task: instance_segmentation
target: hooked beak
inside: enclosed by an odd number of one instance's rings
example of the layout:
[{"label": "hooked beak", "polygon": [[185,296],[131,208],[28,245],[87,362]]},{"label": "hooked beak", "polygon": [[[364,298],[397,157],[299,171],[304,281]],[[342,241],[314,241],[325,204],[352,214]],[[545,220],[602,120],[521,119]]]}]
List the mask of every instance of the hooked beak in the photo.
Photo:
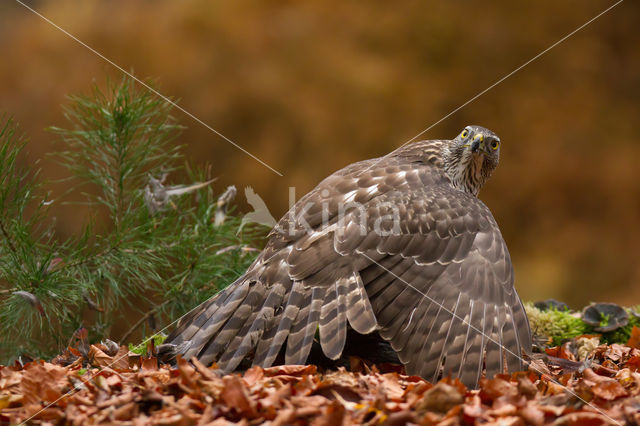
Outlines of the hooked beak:
[{"label": "hooked beak", "polygon": [[473,139],[471,145],[471,150],[474,154],[475,153],[479,150],[485,151],[485,149],[484,138],[482,134],[477,134]]}]

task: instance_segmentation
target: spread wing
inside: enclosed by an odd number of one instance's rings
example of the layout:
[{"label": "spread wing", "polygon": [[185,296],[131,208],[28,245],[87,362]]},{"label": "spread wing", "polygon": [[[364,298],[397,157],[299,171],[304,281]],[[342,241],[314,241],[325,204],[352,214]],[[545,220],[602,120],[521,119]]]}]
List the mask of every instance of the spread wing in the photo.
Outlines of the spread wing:
[{"label": "spread wing", "polygon": [[[495,221],[487,207],[477,198],[444,185],[387,194],[378,201],[369,216],[374,218],[399,216],[399,228],[388,222],[388,235],[375,238],[359,237],[347,227],[344,236],[336,239],[336,251],[365,256],[371,263],[359,272],[378,323],[381,336],[389,341],[410,374],[416,374],[433,381],[442,373],[460,378],[466,385],[475,386],[485,364],[488,377],[505,370],[516,371],[523,369],[521,358],[522,351],[530,352],[531,337],[527,318],[513,285],[514,275],[509,253]],[[368,229],[375,225],[369,218]]]},{"label": "spread wing", "polygon": [[432,166],[405,162],[394,164],[384,163],[369,171],[367,161],[353,165],[329,177],[295,206],[292,213],[281,220],[266,247],[244,276],[183,319],[167,341],[181,346],[186,357],[197,356],[204,362],[216,361],[224,370],[233,370],[252,351],[254,364],[266,366],[273,363],[281,348],[286,347],[285,363],[305,363],[317,330],[324,354],[333,359],[341,355],[345,343],[347,324],[360,333],[377,332],[391,343],[409,372],[433,381],[442,372],[460,377],[466,385],[475,386],[485,364],[488,374],[522,369],[521,352],[529,352],[531,339],[527,318],[513,286],[513,270],[507,249],[496,223],[487,207],[475,197],[454,189]]}]

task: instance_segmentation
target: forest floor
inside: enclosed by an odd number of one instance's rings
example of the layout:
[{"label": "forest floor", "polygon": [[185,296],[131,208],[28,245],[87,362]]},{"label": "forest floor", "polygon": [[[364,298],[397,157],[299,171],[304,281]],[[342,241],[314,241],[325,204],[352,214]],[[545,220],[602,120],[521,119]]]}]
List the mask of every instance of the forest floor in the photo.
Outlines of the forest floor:
[{"label": "forest floor", "polygon": [[[400,367],[369,365],[358,359],[352,359],[352,370],[321,371],[313,365],[265,367],[254,367],[240,374],[219,375],[216,369],[204,366],[195,359],[190,362],[180,359],[177,366],[161,365],[154,356],[141,356],[124,347],[98,344],[81,351],[71,348],[50,362],[36,361],[0,367],[0,424],[83,424],[92,423],[137,424],[302,424],[325,425],[363,424],[467,424],[480,423],[508,425],[532,424],[591,425],[640,423],[640,330],[636,327],[628,344],[600,344],[591,336],[571,340],[560,346],[548,348],[531,362],[528,371],[481,380],[478,390],[469,390],[457,380],[446,378],[434,385],[418,377],[405,375]],[[591,346],[577,343],[591,342]]]}]

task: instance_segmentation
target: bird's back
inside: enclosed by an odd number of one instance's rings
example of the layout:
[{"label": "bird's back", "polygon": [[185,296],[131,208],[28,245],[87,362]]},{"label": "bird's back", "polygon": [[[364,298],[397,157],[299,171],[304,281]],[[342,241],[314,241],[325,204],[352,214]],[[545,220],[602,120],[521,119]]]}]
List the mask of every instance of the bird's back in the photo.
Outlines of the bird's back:
[{"label": "bird's back", "polygon": [[305,363],[316,334],[325,356],[334,360],[343,353],[348,327],[362,334],[377,332],[390,343],[410,372],[433,380],[443,372],[459,376],[469,385],[475,385],[483,368],[482,360],[486,352],[488,373],[504,370],[506,358],[508,370],[521,369],[520,351],[529,348],[530,337],[527,320],[513,285],[513,272],[508,252],[490,211],[474,196],[454,188],[443,170],[443,147],[451,141],[421,141],[402,147],[383,157],[351,164],[328,177],[295,204],[270,233],[266,247],[242,277],[181,320],[178,327],[166,341],[180,347],[179,352],[188,357],[197,356],[204,362],[216,361],[223,370],[233,370],[251,353],[255,365],[269,366],[283,349],[285,363]]}]

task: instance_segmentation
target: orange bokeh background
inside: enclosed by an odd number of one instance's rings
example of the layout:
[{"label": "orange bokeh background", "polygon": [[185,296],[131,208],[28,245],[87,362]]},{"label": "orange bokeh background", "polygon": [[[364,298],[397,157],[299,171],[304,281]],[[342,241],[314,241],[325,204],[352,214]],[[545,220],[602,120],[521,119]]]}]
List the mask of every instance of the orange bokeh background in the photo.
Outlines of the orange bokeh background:
[{"label": "orange bokeh background", "polygon": [[[275,217],[285,213],[291,185],[300,197],[329,173],[350,163],[389,152],[614,3],[589,0],[522,2],[435,2],[205,1],[56,0],[26,2],[39,12],[127,70],[155,79],[161,92],[179,100],[180,105],[282,173],[282,178],[179,111],[174,112],[188,129],[180,136],[189,162],[211,166],[219,193],[228,185],[251,186],[266,200]],[[467,124],[481,124],[495,131],[503,141],[501,165],[480,195],[494,213],[512,253],[518,291],[527,301],[557,297],[575,308],[594,300],[640,304],[640,146],[640,34],[637,30],[638,2],[625,2],[427,132],[423,138],[452,138]],[[45,177],[55,180],[68,173],[45,156],[60,147],[45,126],[66,124],[60,106],[66,103],[65,94],[88,92],[94,82],[103,87],[107,76],[118,79],[119,71],[18,3],[10,0],[0,3],[0,111],[13,115],[29,138],[27,162],[41,161]],[[77,207],[54,207],[61,237],[77,231],[87,212]],[[51,185],[54,196],[65,188]]]}]

